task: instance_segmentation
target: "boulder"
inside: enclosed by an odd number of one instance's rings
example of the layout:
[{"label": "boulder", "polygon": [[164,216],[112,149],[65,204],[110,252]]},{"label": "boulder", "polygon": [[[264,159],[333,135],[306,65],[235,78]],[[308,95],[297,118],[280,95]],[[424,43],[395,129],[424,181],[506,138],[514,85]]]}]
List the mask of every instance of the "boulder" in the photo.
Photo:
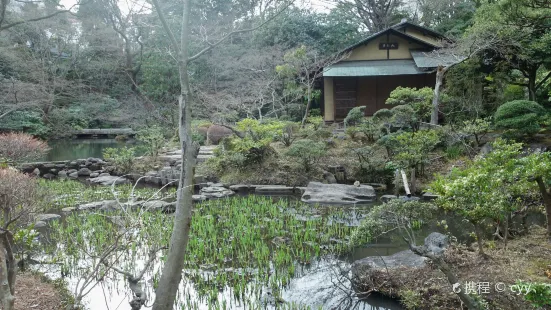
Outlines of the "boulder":
[{"label": "boulder", "polygon": [[91,176],[89,175],[93,172],[90,169],[86,168],[82,168],[78,170],[78,176]]},{"label": "boulder", "polygon": [[58,169],[52,168],[54,169],[50,169],[50,173],[54,175],[57,175],[58,171]]},{"label": "boulder", "polygon": [[200,194],[210,199],[211,198],[222,198],[231,196],[235,193],[233,191],[220,186],[208,186],[210,187],[205,187],[200,190]]},{"label": "boulder", "polygon": [[32,173],[37,176],[40,176],[40,170],[37,168],[35,168]]},{"label": "boulder", "polygon": [[72,179],[77,179],[78,177],[78,172],[73,172],[69,174],[68,173],[68,177]]},{"label": "boulder", "polygon": [[55,177],[55,175],[51,173],[46,173],[48,174],[43,175],[43,178],[50,180],[54,179]]},{"label": "boulder", "polygon": [[226,127],[218,125],[212,125],[208,128],[207,133],[207,139],[210,144],[212,144],[216,145],[224,138],[232,136],[233,134],[232,130]]},{"label": "boulder", "polygon": [[385,195],[380,196],[379,200],[384,203],[385,203],[391,200],[392,199],[396,199],[399,197],[395,195],[389,195],[387,194]]},{"label": "boulder", "polygon": [[110,175],[109,173],[102,173],[98,175],[100,176],[99,177],[111,176]]},{"label": "boulder", "polygon": [[77,210],[77,207],[65,207],[67,208],[63,208],[60,210],[64,213],[69,213]]},{"label": "boulder", "polygon": [[58,177],[63,178],[67,178],[67,171],[63,170],[58,172]]},{"label": "boulder", "polygon": [[158,175],[157,171],[150,171],[145,174],[145,178],[144,181],[149,184],[153,184],[157,185],[161,184],[161,180],[159,174]]},{"label": "boulder", "polygon": [[90,178],[94,178],[99,176],[99,173],[95,172],[93,172],[90,174]]},{"label": "boulder", "polygon": [[364,185],[357,186],[341,184],[325,184],[317,182],[310,182],[302,196],[302,201],[308,203],[333,204],[341,204],[364,203],[371,202],[376,199],[375,191],[372,186]]},{"label": "boulder", "polygon": [[337,181],[341,183],[345,183],[347,180],[347,173],[345,167],[341,165],[331,165],[326,168],[328,168],[328,172],[332,173]]},{"label": "boulder", "polygon": [[326,182],[330,184],[335,184],[337,183],[337,179],[335,177],[331,172],[325,171],[323,172],[323,176]]},{"label": "boulder", "polygon": [[[392,281],[392,276],[393,272],[405,273],[409,272],[413,269],[421,268],[426,266],[427,258],[415,254],[410,250],[404,250],[388,256],[371,256],[354,262],[352,266],[352,280],[356,287],[362,290],[367,290],[379,287],[385,283]],[[436,255],[441,255],[449,245],[448,237],[435,231],[425,238],[423,247]]]}]

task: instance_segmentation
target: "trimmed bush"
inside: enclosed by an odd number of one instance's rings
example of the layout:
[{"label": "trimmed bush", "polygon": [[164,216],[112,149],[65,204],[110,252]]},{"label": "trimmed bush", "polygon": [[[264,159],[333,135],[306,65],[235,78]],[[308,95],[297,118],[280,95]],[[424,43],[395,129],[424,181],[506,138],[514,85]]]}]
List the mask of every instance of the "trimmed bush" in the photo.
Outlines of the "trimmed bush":
[{"label": "trimmed bush", "polygon": [[21,133],[7,133],[5,134],[0,134],[0,162],[4,160],[19,162],[36,160],[45,155],[49,149],[48,145],[44,142],[35,138],[29,134]]},{"label": "trimmed bush", "polygon": [[531,137],[541,129],[540,122],[545,112],[544,108],[536,102],[525,100],[516,100],[505,103],[499,107],[494,115],[495,123],[497,128],[506,129],[505,135],[511,138]]},{"label": "trimmed bush", "polygon": [[287,156],[294,157],[300,160],[306,172],[310,172],[314,164],[322,157],[326,154],[326,145],[322,142],[317,142],[307,139],[303,139],[295,142],[289,149],[286,154]]}]

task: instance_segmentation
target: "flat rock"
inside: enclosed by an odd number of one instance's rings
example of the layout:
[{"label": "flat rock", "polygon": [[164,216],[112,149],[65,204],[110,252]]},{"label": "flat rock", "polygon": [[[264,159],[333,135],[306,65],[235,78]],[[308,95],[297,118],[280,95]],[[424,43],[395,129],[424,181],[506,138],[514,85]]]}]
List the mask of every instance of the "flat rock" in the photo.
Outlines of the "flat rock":
[{"label": "flat rock", "polygon": [[257,187],[253,185],[239,184],[235,184],[237,185],[233,185],[229,186],[229,189],[236,192],[247,192],[255,189]]},{"label": "flat rock", "polygon": [[103,200],[105,201],[100,201],[83,204],[78,206],[77,210],[84,210],[111,209],[115,209],[119,206],[116,200]]},{"label": "flat rock", "polygon": [[422,195],[422,199],[425,201],[429,201],[434,200],[439,198],[439,195],[434,194],[429,192],[427,192]]},{"label": "flat rock", "polygon": [[48,226],[46,222],[42,221],[37,221],[36,223],[35,221],[34,228],[43,228]]},{"label": "flat rock", "polygon": [[368,185],[362,185],[358,186],[341,184],[325,184],[318,182],[310,182],[302,196],[302,201],[308,203],[333,204],[342,204],[365,203],[374,201],[376,197],[375,191],[373,187]]},{"label": "flat rock", "polygon": [[149,210],[175,211],[175,203],[171,203],[159,200],[150,200],[152,201],[147,201],[142,203],[141,206],[146,209]]},{"label": "flat rock", "polygon": [[295,189],[296,188],[282,185],[262,185],[260,186],[256,186],[255,191],[255,193],[262,194],[268,194],[287,195],[291,195],[295,193]]},{"label": "flat rock", "polygon": [[69,174],[68,173],[68,177],[72,179],[77,179],[78,177],[78,172],[73,172]]},{"label": "flat rock", "polygon": [[69,213],[77,210],[77,207],[65,207],[67,208],[62,208],[61,211],[65,213]]},{"label": "flat rock", "polygon": [[200,194],[205,196],[207,198],[221,198],[228,197],[234,195],[234,192],[224,187],[218,186],[208,186],[210,187],[205,187],[200,190]]},{"label": "flat rock", "polygon": [[107,186],[112,186],[114,182],[115,185],[130,183],[128,182],[130,181],[123,177],[111,176],[112,175],[106,176],[101,176],[101,175],[95,178],[89,178],[86,180],[92,183],[99,184]]},{"label": "flat rock", "polygon": [[35,220],[37,221],[41,221],[46,222],[52,220],[61,218],[61,215],[57,214],[39,214],[35,216]]},{"label": "flat rock", "polygon": [[207,200],[207,197],[204,195],[192,195],[192,201],[195,202],[201,202]]},{"label": "flat rock", "polygon": [[94,178],[99,176],[99,173],[95,172],[93,172],[90,174],[90,178]]}]

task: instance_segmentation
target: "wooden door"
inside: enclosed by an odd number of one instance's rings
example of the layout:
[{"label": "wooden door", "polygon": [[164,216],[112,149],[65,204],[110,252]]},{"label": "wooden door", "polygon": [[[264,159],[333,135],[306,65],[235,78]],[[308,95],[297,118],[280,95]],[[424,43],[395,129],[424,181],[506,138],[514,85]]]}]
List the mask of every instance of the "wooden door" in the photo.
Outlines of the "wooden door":
[{"label": "wooden door", "polygon": [[357,78],[343,78],[339,79],[335,79],[334,83],[335,101],[335,120],[342,120],[346,117],[348,113],[352,108],[356,107],[357,99]]}]

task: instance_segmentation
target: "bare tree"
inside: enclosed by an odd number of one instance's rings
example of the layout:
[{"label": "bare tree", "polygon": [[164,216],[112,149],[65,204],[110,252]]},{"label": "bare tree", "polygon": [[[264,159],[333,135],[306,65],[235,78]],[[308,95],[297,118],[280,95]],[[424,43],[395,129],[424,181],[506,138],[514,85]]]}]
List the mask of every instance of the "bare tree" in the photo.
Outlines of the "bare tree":
[{"label": "bare tree", "polygon": [[37,211],[37,204],[40,192],[35,179],[12,168],[0,168],[0,221],[2,224],[0,231],[0,305],[3,310],[14,310],[16,273],[17,265],[14,253],[15,249],[14,238],[14,232],[18,229],[30,222],[32,214]]},{"label": "bare tree", "polygon": [[[81,4],[78,2],[67,9],[62,6],[59,7],[62,9],[55,10],[53,13],[45,15],[39,17],[24,19],[16,21],[8,21],[6,15],[8,7],[10,3],[10,0],[2,0],[0,3],[0,32],[7,29],[20,25],[27,23],[34,22],[51,18],[60,14],[72,12],[73,9]],[[29,0],[28,3],[35,3],[40,1],[33,1]],[[24,3],[27,1],[20,1]]]},{"label": "bare tree", "polygon": [[343,7],[348,13],[353,14],[356,18],[360,20],[370,33],[375,33],[385,29],[400,21],[399,12],[403,5],[404,5],[403,0],[336,0],[337,4]]},{"label": "bare tree", "polygon": [[[216,40],[210,41],[209,36],[205,36],[202,43],[204,47],[194,54],[190,54],[190,22],[191,0],[184,0],[180,34],[180,41],[177,40],[168,24],[159,1],[153,0],[153,4],[165,31],[168,35],[172,49],[176,51],[180,81],[179,110],[179,130],[180,146],[182,150],[182,165],[177,193],[176,209],[174,219],[174,226],[170,241],[169,250],[156,293],[156,298],[153,306],[153,310],[169,310],[173,308],[179,285],[181,281],[185,255],[188,242],[192,216],[192,200],[193,174],[197,153],[197,148],[193,143],[191,137],[191,106],[194,99],[190,88],[188,67],[189,63],[197,59],[235,35],[256,30],[276,17],[278,12],[255,27],[230,30]],[[283,6],[284,11],[289,4]]]},{"label": "bare tree", "polygon": [[[419,229],[420,224],[429,220],[436,214],[436,208],[434,205],[412,201],[405,202],[399,199],[394,199],[372,209],[365,219],[351,237],[351,243],[357,243],[363,241],[368,241],[391,232],[398,232],[413,253],[426,258],[433,262],[436,266],[446,277],[451,285],[459,283],[458,277],[454,274],[452,269],[444,259],[444,252],[442,248],[436,248],[432,245],[427,244],[419,246],[416,239]],[[465,306],[470,310],[476,310],[481,309],[480,305],[470,296],[461,290],[459,292],[455,292]]]},{"label": "bare tree", "polygon": [[[287,85],[289,92],[295,95],[296,100],[306,97],[306,107],[304,115],[302,119],[301,125],[303,128],[309,115],[311,104],[315,96],[315,85],[323,75],[324,70],[327,70],[329,66],[349,57],[350,53],[339,53],[330,57],[321,57],[317,52],[308,50],[306,46],[301,47],[285,55],[285,64],[277,67],[276,71],[285,78],[290,79],[291,82]],[[321,95],[321,92],[316,95]]]}]

